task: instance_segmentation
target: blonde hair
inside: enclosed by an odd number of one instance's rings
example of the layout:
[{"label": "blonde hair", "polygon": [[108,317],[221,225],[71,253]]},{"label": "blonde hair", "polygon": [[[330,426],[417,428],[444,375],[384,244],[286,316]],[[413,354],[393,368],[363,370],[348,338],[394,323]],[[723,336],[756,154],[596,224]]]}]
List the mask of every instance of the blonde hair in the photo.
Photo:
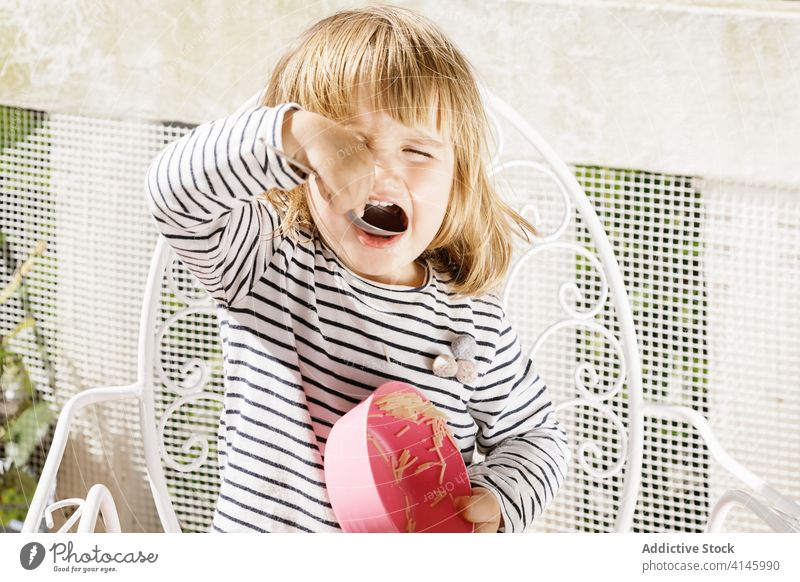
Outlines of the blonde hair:
[{"label": "blonde hair", "polygon": [[[530,243],[526,230],[538,237],[537,229],[502,200],[489,180],[488,123],[473,71],[467,60],[437,26],[410,10],[391,6],[371,6],[340,11],[317,22],[299,36],[294,45],[280,58],[271,76],[261,105],[272,106],[293,101],[305,109],[338,122],[354,117],[358,88],[363,86],[371,97],[373,108],[410,127],[422,126],[426,121],[432,97],[437,99],[439,130],[452,140],[455,155],[453,183],[445,216],[437,234],[419,258],[426,260],[436,270],[450,275],[450,289],[457,294],[477,297],[495,291],[505,278],[512,259],[514,224]],[[282,229],[294,238],[295,227],[308,226],[312,233],[319,232],[310,215],[306,183],[289,191],[271,190],[261,195],[283,214]]]}]

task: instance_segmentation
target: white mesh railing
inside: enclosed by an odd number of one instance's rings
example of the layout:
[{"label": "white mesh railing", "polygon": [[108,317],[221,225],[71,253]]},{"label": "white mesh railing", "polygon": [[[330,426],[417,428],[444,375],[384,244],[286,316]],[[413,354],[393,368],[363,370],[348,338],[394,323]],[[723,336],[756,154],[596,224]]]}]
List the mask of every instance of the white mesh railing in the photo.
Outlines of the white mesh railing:
[{"label": "white mesh railing", "polygon": [[[800,399],[796,378],[800,377],[800,280],[800,192],[731,184],[706,185],[699,178],[666,176],[639,171],[573,166],[610,238],[628,289],[641,348],[645,399],[694,407],[710,420],[720,441],[736,459],[790,496],[800,497],[795,470],[800,464]],[[145,279],[157,236],[145,205],[143,182],[146,167],[162,146],[188,131],[183,126],[103,120],[4,108],[0,110],[0,228],[6,234],[9,251],[20,261],[41,238],[49,247],[27,279],[30,301],[54,367],[53,383],[30,330],[13,340],[45,398],[57,407],[75,392],[91,386],[127,384],[135,379],[137,336]],[[725,490],[741,486],[713,461],[693,428],[676,422],[646,419],[642,486],[634,518],[634,531],[702,531],[711,506]],[[158,531],[160,527],[145,476],[135,406],[117,403],[96,407],[76,424],[59,478],[57,498],[84,497],[93,483],[105,483],[115,499],[123,531]],[[508,309],[527,349],[556,315],[559,284],[572,280],[584,295],[573,300],[575,309],[585,309],[598,300],[599,277],[584,258],[568,250],[541,255],[522,272],[510,295]],[[164,436],[168,451],[178,464],[191,462],[194,454],[182,451],[190,425],[209,433],[210,463],[189,475],[167,468],[167,478],[183,531],[205,531],[209,525],[217,487],[214,403],[205,401],[180,408],[169,420]],[[598,372],[596,391],[607,390],[618,378],[619,360],[608,340],[595,331],[571,328],[558,331],[538,350],[537,363],[556,400],[574,397],[574,371],[579,361],[589,360]],[[597,480],[580,471],[573,457],[569,477],[554,505],[538,525],[538,530],[611,531],[624,474]],[[215,363],[222,357],[213,316],[193,315],[172,327],[162,348],[162,366],[178,382],[180,366],[193,356]],[[535,200],[538,226],[545,234],[559,225],[564,207],[554,185],[532,168],[522,166],[506,170],[500,179],[509,201],[519,208]],[[602,471],[617,463],[621,445],[612,423],[589,409],[577,408],[560,413],[575,443],[578,437],[598,442],[604,454],[594,468]],[[730,531],[764,531],[764,525],[749,513],[734,507],[724,525]],[[23,315],[18,296],[0,306],[0,333],[7,333]],[[579,216],[572,216],[565,238],[592,248]],[[611,301],[605,301],[603,313],[610,331],[618,335]],[[163,319],[180,306],[166,292],[162,297]],[[161,413],[175,396],[160,389],[155,403]],[[609,405],[625,421],[625,391]],[[512,139],[505,147],[515,156],[532,155]],[[222,392],[217,367],[208,389]],[[193,284],[184,272],[177,277],[187,288]],[[3,286],[11,275],[3,268],[0,281]]]}]

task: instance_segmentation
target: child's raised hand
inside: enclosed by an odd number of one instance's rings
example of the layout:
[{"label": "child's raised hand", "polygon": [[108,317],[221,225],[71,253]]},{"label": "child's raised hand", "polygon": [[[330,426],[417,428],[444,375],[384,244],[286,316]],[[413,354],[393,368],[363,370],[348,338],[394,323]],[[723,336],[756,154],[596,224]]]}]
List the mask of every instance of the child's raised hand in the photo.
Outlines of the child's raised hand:
[{"label": "child's raised hand", "polygon": [[283,126],[284,146],[288,153],[315,171],[319,177],[317,181],[321,194],[331,206],[334,213],[344,214],[353,208],[360,217],[374,186],[375,169],[373,156],[365,144],[352,132],[324,116],[303,110],[293,110],[286,113]]},{"label": "child's raised hand", "polygon": [[494,494],[485,488],[475,487],[471,496],[459,496],[454,498],[456,508],[462,517],[475,525],[475,533],[496,533],[502,525],[502,517],[499,504]]}]

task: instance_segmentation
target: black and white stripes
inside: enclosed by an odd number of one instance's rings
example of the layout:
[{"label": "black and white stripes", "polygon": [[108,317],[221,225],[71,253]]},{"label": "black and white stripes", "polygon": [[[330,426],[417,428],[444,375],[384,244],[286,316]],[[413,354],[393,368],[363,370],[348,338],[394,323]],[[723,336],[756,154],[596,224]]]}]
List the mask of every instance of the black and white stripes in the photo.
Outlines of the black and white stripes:
[{"label": "black and white stripes", "polygon": [[469,411],[479,428],[476,444],[478,451],[487,456],[483,462],[468,468],[472,485],[483,486],[500,493],[506,533],[520,531],[536,519],[551,502],[564,480],[570,453],[566,433],[556,418],[546,387],[536,370],[532,359],[524,356],[520,342],[505,314],[496,341],[497,348],[492,364],[472,393],[469,403]]},{"label": "black and white stripes", "polygon": [[302,178],[265,146],[265,142],[280,143],[283,114],[290,108],[297,108],[296,104],[285,104],[275,108],[243,108],[229,117],[204,124],[167,146],[154,161],[147,175],[148,202],[159,228],[179,256],[219,303],[231,305],[246,296],[254,282],[263,274],[269,258],[274,253],[272,231],[278,226],[278,217],[268,205],[254,203],[254,197],[271,188],[289,189],[302,182]]},{"label": "black and white stripes", "polygon": [[[341,531],[325,489],[323,469],[324,446],[333,423],[385,381],[401,380],[416,386],[449,416],[449,426],[467,462],[472,483],[498,494],[507,531],[523,531],[546,509],[563,482],[568,454],[566,434],[557,420],[546,389],[531,360],[522,354],[519,342],[496,296],[458,298],[447,288],[448,275],[429,268],[427,281],[419,288],[385,285],[357,277],[317,238],[301,231],[299,243],[275,231],[281,220],[273,206],[255,196],[270,188],[291,189],[306,177],[295,172],[266,145],[282,150],[281,125],[285,111],[299,106],[289,103],[274,107],[243,106],[231,116],[203,124],[169,145],[154,159],[146,177],[147,202],[159,229],[184,263],[211,294],[217,305],[224,352],[225,396],[218,437],[221,486],[211,531]],[[476,339],[479,376],[473,387],[432,374],[432,361],[447,350],[454,336],[470,334]],[[470,467],[475,445],[487,459]]]}]

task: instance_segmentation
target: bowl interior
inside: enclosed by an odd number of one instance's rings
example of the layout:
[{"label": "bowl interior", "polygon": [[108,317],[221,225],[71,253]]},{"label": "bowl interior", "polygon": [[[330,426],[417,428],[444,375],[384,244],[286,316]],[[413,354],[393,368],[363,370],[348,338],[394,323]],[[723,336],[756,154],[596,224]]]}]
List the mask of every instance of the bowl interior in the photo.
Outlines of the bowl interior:
[{"label": "bowl interior", "polygon": [[453,498],[472,494],[469,479],[463,458],[446,426],[446,416],[433,405],[419,390],[408,384],[400,382],[389,382],[380,386],[370,398],[366,429],[367,447],[374,482],[386,512],[399,532],[472,532],[475,527],[456,512]]}]

